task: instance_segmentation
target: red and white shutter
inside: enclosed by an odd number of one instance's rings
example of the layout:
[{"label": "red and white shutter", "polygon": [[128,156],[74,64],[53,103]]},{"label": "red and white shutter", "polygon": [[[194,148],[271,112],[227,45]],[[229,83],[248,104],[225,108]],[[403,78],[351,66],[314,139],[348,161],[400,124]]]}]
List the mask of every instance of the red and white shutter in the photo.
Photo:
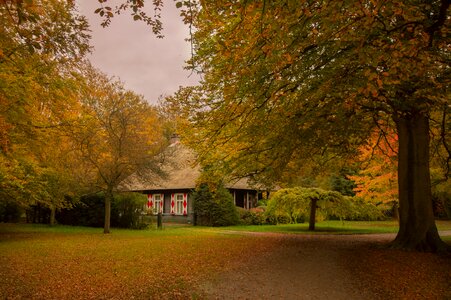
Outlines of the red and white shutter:
[{"label": "red and white shutter", "polygon": [[184,193],[183,196],[183,215],[187,215],[187,193]]},{"label": "red and white shutter", "polygon": [[148,197],[147,206],[148,209],[151,210],[153,206],[153,203],[152,194],[148,194],[147,197]]},{"label": "red and white shutter", "polygon": [[171,214],[175,214],[175,194],[172,193],[171,196]]},{"label": "red and white shutter", "polygon": [[164,198],[164,194],[161,194],[160,199],[161,199],[160,204],[160,212],[163,213]]}]

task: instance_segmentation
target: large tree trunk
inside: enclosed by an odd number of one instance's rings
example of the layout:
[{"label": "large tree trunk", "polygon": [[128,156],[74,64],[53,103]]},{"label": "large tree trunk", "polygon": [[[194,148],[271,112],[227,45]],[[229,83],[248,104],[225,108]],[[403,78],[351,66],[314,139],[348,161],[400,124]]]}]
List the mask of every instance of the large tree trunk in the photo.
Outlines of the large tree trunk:
[{"label": "large tree trunk", "polygon": [[105,194],[105,212],[104,229],[104,233],[106,234],[110,233],[110,229],[111,209],[111,203],[113,198],[113,194],[112,189],[108,188]]},{"label": "large tree trunk", "polygon": [[314,231],[315,229],[316,214],[317,204],[317,200],[316,198],[312,198],[311,200],[309,224],[309,231]]},{"label": "large tree trunk", "polygon": [[448,247],[440,238],[437,230],[433,213],[429,164],[429,122],[427,116],[420,113],[411,116],[401,117],[396,119],[399,140],[398,161],[398,166],[399,210],[399,231],[395,240],[393,241],[392,246],[398,248],[437,252],[438,251],[443,251]]}]

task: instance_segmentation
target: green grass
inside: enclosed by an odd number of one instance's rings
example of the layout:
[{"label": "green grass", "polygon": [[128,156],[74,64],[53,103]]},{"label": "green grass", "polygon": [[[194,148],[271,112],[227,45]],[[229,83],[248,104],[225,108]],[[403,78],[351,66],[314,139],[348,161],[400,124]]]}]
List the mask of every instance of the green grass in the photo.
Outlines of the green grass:
[{"label": "green grass", "polygon": [[[216,230],[240,231],[261,232],[288,233],[297,234],[295,233],[310,234],[355,234],[390,233],[396,233],[398,230],[398,223],[395,221],[347,221],[343,222],[339,221],[324,221],[316,223],[314,232],[308,230],[308,223],[294,224],[266,225],[233,226],[220,228]],[[436,221],[439,230],[451,230],[451,221]]]},{"label": "green grass", "polygon": [[162,230],[129,230],[112,228],[111,234],[105,235],[101,228],[35,225],[29,224],[0,224],[0,299],[12,298],[35,299],[61,299],[70,298],[75,295],[81,299],[117,298],[121,299],[138,298],[148,299],[157,296],[164,299],[183,298],[196,298],[196,285],[219,270],[227,269],[239,254],[254,251],[267,246],[261,240],[235,235],[225,235],[215,232],[210,232],[191,227],[183,227],[169,226]]},{"label": "green grass", "polygon": [[[396,233],[398,230],[398,225],[396,221],[323,221],[316,223],[316,228],[314,232],[308,231],[308,223],[294,224],[266,225],[244,225],[224,227],[197,227],[173,224],[163,226],[163,230],[159,230],[154,226],[146,230],[130,230],[126,229],[112,228],[112,235],[120,237],[125,237],[176,236],[199,235],[204,235],[218,231],[239,231],[262,232],[316,234],[360,234],[383,233]],[[98,228],[75,226],[68,226],[60,225],[52,227],[41,224],[1,224],[0,229],[0,233],[22,233],[29,234],[33,233],[73,235],[94,235],[103,234],[103,228]],[[451,221],[444,221],[440,220],[435,222],[439,230],[446,231],[451,231]]]}]

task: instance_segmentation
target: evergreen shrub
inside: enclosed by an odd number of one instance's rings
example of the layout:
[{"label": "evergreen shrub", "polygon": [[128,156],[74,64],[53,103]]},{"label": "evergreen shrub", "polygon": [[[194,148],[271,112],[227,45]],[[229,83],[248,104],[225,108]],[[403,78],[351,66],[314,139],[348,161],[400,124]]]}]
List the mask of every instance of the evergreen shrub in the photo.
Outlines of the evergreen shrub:
[{"label": "evergreen shrub", "polygon": [[239,224],[239,217],[238,212],[233,202],[233,197],[227,189],[222,184],[218,184],[212,192],[208,184],[203,183],[198,186],[193,194],[193,206],[195,217],[195,225],[212,226],[229,226]]}]

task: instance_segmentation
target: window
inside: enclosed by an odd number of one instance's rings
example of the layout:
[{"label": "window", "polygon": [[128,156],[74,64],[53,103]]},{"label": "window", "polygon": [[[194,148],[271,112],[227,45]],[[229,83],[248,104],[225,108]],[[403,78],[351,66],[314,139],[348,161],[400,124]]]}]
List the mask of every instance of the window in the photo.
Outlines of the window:
[{"label": "window", "polygon": [[183,208],[184,196],[183,194],[175,194],[175,214],[180,215],[182,215],[184,212]]},{"label": "window", "polygon": [[154,194],[153,197],[154,201],[153,206],[153,212],[154,214],[158,214],[159,212],[163,213],[163,194]]}]

